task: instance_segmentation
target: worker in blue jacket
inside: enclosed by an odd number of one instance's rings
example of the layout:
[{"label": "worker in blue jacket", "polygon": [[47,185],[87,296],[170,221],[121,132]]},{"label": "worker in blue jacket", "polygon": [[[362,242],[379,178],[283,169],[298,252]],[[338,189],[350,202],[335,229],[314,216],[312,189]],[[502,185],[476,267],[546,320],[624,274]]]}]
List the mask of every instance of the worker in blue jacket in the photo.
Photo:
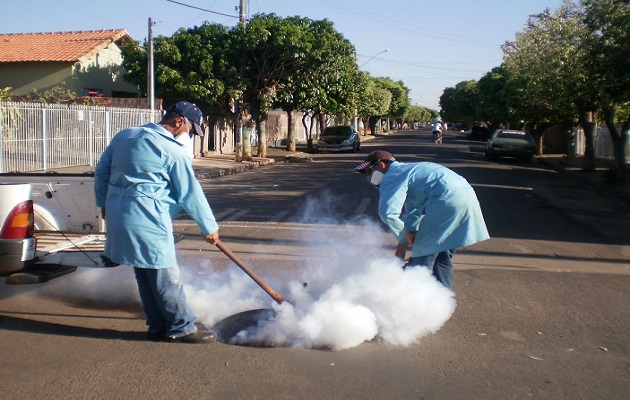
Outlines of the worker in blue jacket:
[{"label": "worker in blue jacket", "polygon": [[96,204],[101,210],[106,221],[107,233],[105,256],[115,263],[133,267],[147,321],[149,339],[193,343],[206,343],[215,339],[211,333],[199,331],[195,323],[195,316],[187,304],[177,265],[172,223],[172,217],[182,210],[186,211],[198,225],[206,241],[215,245],[219,239],[218,226],[201,186],[195,177],[190,158],[182,146],[176,139],[181,135],[203,135],[202,125],[203,115],[196,105],[183,101],[168,108],[164,116],[158,124],[150,123],[143,126],[125,129],[116,134],[102,155],[95,171],[95,186]]},{"label": "worker in blue jacket", "polygon": [[452,258],[456,249],[488,239],[489,236],[477,197],[473,189],[465,179],[446,167],[431,162],[407,163],[397,162],[391,153],[379,149],[369,154],[364,162],[354,169],[360,172],[366,173],[370,182],[380,190],[378,212],[381,219],[389,228],[399,243],[395,254],[401,259],[405,258],[408,245],[412,245],[410,259],[404,268],[423,267],[431,269],[433,276],[447,288],[451,288],[453,271]]}]

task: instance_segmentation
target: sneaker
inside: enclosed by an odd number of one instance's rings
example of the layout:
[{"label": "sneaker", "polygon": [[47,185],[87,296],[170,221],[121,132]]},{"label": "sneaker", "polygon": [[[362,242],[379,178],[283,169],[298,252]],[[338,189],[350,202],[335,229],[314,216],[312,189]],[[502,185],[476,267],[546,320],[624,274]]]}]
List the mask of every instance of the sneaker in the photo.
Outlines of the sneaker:
[{"label": "sneaker", "polygon": [[214,333],[207,331],[198,330],[188,335],[177,337],[168,337],[168,342],[192,343],[211,343],[216,342],[217,339]]},{"label": "sneaker", "polygon": [[147,332],[147,339],[151,341],[161,341],[165,339],[166,337],[166,332],[162,331],[160,332]]}]

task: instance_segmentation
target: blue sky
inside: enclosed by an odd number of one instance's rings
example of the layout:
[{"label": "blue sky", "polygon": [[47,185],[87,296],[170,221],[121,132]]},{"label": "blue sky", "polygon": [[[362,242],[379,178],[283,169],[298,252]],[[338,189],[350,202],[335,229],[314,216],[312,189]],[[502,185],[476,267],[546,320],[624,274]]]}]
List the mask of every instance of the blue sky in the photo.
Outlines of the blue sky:
[{"label": "blue sky", "polygon": [[[387,76],[395,80],[402,80],[410,90],[411,103],[439,110],[439,97],[446,87],[452,87],[464,80],[477,80],[502,61],[501,43],[514,38],[516,32],[523,30],[529,15],[559,7],[561,0],[303,0],[249,0],[248,15],[259,13],[274,13],[283,17],[297,15],[314,19],[327,19],[333,22],[336,29],[355,45],[359,64],[373,76]],[[65,31],[125,28],[133,39],[141,41],[147,37],[149,16],[155,21],[154,34],[170,36],[179,28],[199,25],[206,21],[231,26],[237,23],[239,0],[177,0],[178,2],[232,16],[225,16],[187,7],[165,0],[22,0],[3,3],[2,8],[4,17],[0,29],[0,33]]]}]

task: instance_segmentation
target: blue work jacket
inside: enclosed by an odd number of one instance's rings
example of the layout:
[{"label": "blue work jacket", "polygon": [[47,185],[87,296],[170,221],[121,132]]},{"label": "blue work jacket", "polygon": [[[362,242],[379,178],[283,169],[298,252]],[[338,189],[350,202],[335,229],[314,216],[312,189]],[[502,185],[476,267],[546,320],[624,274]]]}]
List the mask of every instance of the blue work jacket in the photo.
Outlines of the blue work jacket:
[{"label": "blue work jacket", "polygon": [[476,194],[466,179],[446,167],[429,162],[413,163],[402,163],[394,161],[390,165],[381,182],[378,213],[383,222],[387,225],[400,243],[406,243],[406,233],[416,232],[416,237],[412,247],[412,257],[425,256],[470,245],[490,238],[486,226]]},{"label": "blue work jacket", "polygon": [[105,255],[117,263],[142,268],[169,268],[177,263],[171,218],[183,209],[192,217],[204,235],[216,232],[218,228],[215,218],[201,187],[194,174],[190,157],[169,131],[159,125],[150,123],[143,126],[125,129],[116,134],[102,155],[95,171],[95,191],[97,207],[105,207],[107,232]]}]

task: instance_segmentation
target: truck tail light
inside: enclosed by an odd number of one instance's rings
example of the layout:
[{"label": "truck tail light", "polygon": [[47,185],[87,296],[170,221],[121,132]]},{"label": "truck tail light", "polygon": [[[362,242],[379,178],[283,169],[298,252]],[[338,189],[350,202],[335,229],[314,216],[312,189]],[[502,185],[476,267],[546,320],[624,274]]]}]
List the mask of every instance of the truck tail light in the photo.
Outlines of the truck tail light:
[{"label": "truck tail light", "polygon": [[15,206],[9,214],[0,232],[0,238],[5,239],[16,239],[29,238],[33,237],[34,227],[34,217],[33,200],[28,200],[22,202]]}]

